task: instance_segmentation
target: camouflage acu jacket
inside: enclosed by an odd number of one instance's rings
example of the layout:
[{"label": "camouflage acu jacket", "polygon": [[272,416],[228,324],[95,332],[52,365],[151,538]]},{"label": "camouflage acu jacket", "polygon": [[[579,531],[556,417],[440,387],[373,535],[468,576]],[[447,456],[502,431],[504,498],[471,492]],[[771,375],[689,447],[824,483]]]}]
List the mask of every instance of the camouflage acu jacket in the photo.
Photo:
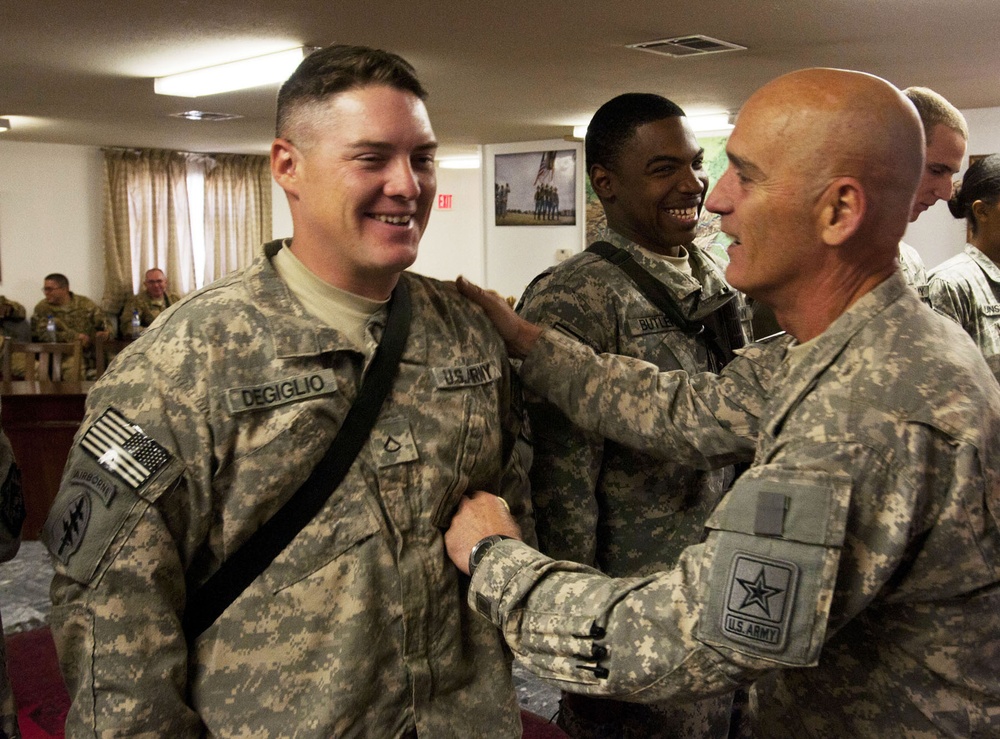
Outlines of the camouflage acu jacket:
[{"label": "camouflage acu jacket", "polygon": [[44,300],[40,301],[34,308],[31,320],[33,338],[40,341],[49,340],[46,333],[48,316],[52,315],[56,324],[56,340],[60,342],[76,342],[78,334],[87,334],[92,338],[97,331],[107,330],[106,318],[102,310],[90,298],[70,292],[70,301],[65,305],[59,306],[51,305]]},{"label": "camouflage acu jacket", "polygon": [[717,376],[658,372],[655,367],[630,359],[595,355],[549,330],[520,368],[527,385],[544,394],[583,426],[662,455],[710,465],[756,451],[755,461],[708,520],[708,540],[687,549],[669,572],[640,579],[614,580],[569,562],[554,564],[522,543],[504,542],[492,549],[476,571],[469,598],[500,627],[517,655],[539,673],[588,692],[645,701],[718,693],[756,679],[751,700],[755,737],[924,736],[1000,736],[1000,535],[1000,389],[967,334],[923,305],[897,274],[860,299],[820,336],[794,368],[776,361],[780,346],[752,347]]},{"label": "camouflage acu jacket", "polygon": [[[571,425],[563,414],[542,399],[528,397],[534,444],[531,486],[540,550],[557,559],[567,559],[595,566],[613,576],[649,574],[673,563],[684,547],[699,540],[705,519],[718,501],[732,471],[728,469],[705,472],[637,452]],[[521,316],[535,323],[552,327],[584,342],[598,353],[606,352],[641,358],[665,370],[681,369],[694,373],[710,368],[704,341],[685,334],[657,309],[620,268],[594,253],[583,252],[542,274],[522,296]],[[687,318],[709,322],[727,345],[733,345],[722,322],[714,319],[714,310],[739,297],[724,280],[724,262],[696,245],[688,247],[695,278],[645,254],[634,244],[609,229],[604,237],[629,253],[648,272],[665,285]]]},{"label": "camouflage acu jacket", "polygon": [[138,311],[141,327],[146,328],[165,310],[180,300],[178,295],[171,293],[165,294],[161,303],[154,302],[144,290],[138,294],[129,297],[125,302],[119,318],[119,332],[121,336],[130,338],[131,323],[133,312]]},{"label": "camouflage acu jacket", "polygon": [[973,246],[966,245],[964,252],[946,261],[931,271],[928,283],[928,293],[931,306],[939,312],[958,322],[978,345],[995,377],[1000,378],[1000,268],[990,258]]},{"label": "camouflage acu jacket", "polygon": [[[520,737],[519,713],[505,650],[495,630],[465,610],[465,589],[445,553],[442,533],[461,494],[482,487],[506,495],[529,529],[523,461],[509,450],[518,427],[512,411],[510,375],[502,342],[485,318],[445,284],[406,273],[414,316],[397,379],[368,441],[344,481],[315,518],[220,618],[191,645],[179,631],[186,598],[296,490],[321,458],[355,397],[364,360],[342,335],[311,318],[289,292],[269,262],[277,242],[248,268],[187,298],[126,350],[88,396],[87,414],[43,536],[55,560],[52,624],[73,704],[67,722],[69,735],[148,733],[155,736],[446,737]],[[372,349],[385,323],[384,309],[367,326]]]}]

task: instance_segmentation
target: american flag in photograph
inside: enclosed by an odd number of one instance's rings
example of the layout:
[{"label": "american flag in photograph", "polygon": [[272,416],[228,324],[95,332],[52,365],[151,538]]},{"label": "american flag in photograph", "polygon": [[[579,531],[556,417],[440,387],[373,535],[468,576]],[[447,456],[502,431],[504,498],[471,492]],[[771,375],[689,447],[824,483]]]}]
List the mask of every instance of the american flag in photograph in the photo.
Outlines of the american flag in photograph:
[{"label": "american flag in photograph", "polygon": [[101,466],[119,477],[134,489],[138,488],[170,460],[170,454],[160,445],[144,434],[140,428],[130,422],[115,409],[110,408],[85,432],[80,444]]}]

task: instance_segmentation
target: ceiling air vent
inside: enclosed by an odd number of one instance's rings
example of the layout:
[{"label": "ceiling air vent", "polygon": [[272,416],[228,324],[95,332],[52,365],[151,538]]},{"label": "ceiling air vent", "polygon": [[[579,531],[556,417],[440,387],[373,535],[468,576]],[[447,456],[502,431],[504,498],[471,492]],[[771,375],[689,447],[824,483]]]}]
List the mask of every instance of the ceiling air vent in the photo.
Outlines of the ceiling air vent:
[{"label": "ceiling air vent", "polygon": [[730,51],[746,50],[746,47],[701,35],[690,35],[627,45],[628,48],[674,57],[686,57]]}]

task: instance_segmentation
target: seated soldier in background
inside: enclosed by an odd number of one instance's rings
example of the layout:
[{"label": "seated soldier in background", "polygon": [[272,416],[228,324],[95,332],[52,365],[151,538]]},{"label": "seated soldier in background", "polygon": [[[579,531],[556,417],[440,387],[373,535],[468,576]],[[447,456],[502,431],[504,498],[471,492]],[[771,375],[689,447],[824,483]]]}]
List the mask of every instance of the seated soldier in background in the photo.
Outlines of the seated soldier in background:
[{"label": "seated soldier in background", "polygon": [[134,316],[138,316],[139,332],[149,326],[158,315],[180,299],[177,294],[169,292],[167,277],[163,271],[158,268],[152,268],[145,273],[144,286],[140,292],[127,300],[120,314],[119,327],[119,332],[122,338],[134,338],[132,322]]},{"label": "seated soldier in background", "polygon": [[[32,336],[35,341],[79,342],[83,348],[85,365],[88,375],[95,369],[94,341],[98,335],[105,339],[110,337],[105,314],[90,298],[70,292],[68,277],[59,273],[51,273],[44,278],[43,291],[46,297],[35,306],[31,320]],[[51,315],[54,322],[54,332],[48,331],[48,319]],[[64,365],[64,376],[72,374],[75,368]]]}]

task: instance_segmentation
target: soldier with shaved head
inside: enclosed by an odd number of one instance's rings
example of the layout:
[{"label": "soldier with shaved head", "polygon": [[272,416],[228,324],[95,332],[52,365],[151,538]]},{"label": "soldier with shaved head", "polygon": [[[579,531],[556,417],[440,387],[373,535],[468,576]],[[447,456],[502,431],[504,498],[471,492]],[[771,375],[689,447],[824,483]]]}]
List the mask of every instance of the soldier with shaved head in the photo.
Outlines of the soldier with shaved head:
[{"label": "soldier with shaved head", "polygon": [[643,702],[718,694],[751,683],[750,730],[757,737],[996,736],[1000,731],[1000,390],[978,350],[961,328],[930,310],[906,284],[897,266],[898,243],[908,221],[924,161],[924,137],[915,109],[897,89],[881,79],[856,72],[813,68],[786,75],[761,88],[745,105],[726,148],[730,165],[706,203],[733,239],[727,276],[731,284],[772,308],[788,339],[746,349],[718,375],[665,372],[635,359],[602,355],[549,329],[544,331],[510,313],[501,300],[468,284],[462,290],[488,308],[514,356],[524,357],[521,377],[578,424],[654,454],[707,468],[750,459],[753,463],[707,519],[705,541],[685,549],[674,569],[647,577],[615,580],[580,565],[550,560],[519,541],[502,507],[486,492],[464,499],[446,537],[453,562],[473,574],[469,602],[499,627],[516,655],[536,672],[576,691]]}]

